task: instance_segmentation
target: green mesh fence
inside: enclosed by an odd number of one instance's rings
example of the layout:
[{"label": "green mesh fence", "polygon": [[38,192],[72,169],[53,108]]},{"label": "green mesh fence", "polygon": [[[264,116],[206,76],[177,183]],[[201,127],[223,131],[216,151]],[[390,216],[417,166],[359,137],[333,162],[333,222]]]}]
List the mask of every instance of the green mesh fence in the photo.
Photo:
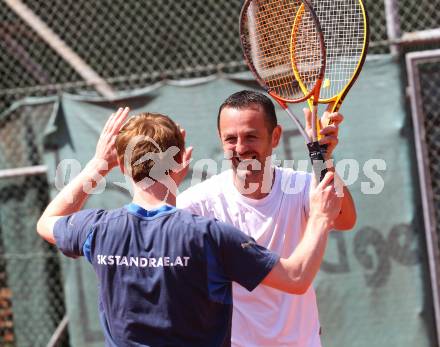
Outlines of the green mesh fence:
[{"label": "green mesh fence", "polygon": [[[48,201],[48,185],[45,173],[27,176],[9,177],[0,177],[0,346],[46,346],[65,313],[64,298],[59,261],[56,249],[52,248],[36,234],[36,223]],[[42,163],[44,132],[53,104],[35,106],[19,107],[0,120],[0,137],[2,141],[0,147],[0,169],[10,169],[34,166]],[[64,336],[64,344],[68,340]],[[62,337],[59,345],[63,344]]]},{"label": "green mesh fence", "polygon": [[440,240],[440,212],[440,102],[438,92],[440,89],[440,56],[436,61],[431,63],[421,64],[419,67],[422,102],[423,111],[425,118],[425,135],[428,152],[428,158],[432,187],[432,193],[434,208],[436,212],[436,229],[438,236],[438,240]]}]

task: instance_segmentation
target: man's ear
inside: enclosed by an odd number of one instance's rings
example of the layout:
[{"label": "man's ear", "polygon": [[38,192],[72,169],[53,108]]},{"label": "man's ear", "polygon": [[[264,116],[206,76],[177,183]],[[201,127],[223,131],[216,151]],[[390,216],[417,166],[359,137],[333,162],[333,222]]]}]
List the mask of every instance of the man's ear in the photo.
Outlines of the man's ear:
[{"label": "man's ear", "polygon": [[274,148],[278,146],[282,133],[282,127],[279,125],[277,125],[274,129],[272,133],[272,148]]}]

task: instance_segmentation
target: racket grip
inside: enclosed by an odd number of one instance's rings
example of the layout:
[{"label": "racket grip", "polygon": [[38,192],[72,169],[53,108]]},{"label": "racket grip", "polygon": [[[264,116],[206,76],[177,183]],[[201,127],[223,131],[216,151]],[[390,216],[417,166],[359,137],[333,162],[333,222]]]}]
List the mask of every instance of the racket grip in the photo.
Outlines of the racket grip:
[{"label": "racket grip", "polygon": [[324,177],[328,170],[325,164],[324,156],[323,155],[318,141],[314,141],[316,142],[311,142],[307,144],[312,165],[314,173],[317,179],[318,179],[319,176],[319,181],[322,181]]},{"label": "racket grip", "polygon": [[326,144],[322,144],[324,145],[318,145],[320,146],[320,150],[324,158],[325,158],[327,153],[328,147],[328,145]]}]

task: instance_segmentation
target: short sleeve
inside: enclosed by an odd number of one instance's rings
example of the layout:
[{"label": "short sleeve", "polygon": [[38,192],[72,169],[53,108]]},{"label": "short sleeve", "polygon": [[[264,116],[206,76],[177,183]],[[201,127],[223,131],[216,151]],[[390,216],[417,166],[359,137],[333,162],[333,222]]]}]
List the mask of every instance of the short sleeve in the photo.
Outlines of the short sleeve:
[{"label": "short sleeve", "polygon": [[279,256],[267,249],[257,244],[255,240],[240,231],[234,227],[218,221],[215,221],[210,228],[210,234],[215,247],[217,247],[220,263],[224,273],[230,280],[238,283],[250,291],[252,291],[268,274],[279,260]]},{"label": "short sleeve", "polygon": [[60,218],[55,224],[54,229],[54,235],[57,247],[59,248],[61,252],[67,256],[75,258],[83,255],[83,246],[89,235],[93,230],[94,225],[99,221],[103,214],[104,210],[92,209],[80,211],[71,215]]}]

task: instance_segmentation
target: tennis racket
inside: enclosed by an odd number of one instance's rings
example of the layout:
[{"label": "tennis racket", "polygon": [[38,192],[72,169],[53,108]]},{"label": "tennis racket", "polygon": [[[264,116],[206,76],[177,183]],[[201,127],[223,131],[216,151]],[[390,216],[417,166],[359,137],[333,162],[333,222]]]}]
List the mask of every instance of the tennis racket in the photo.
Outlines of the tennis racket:
[{"label": "tennis racket", "polygon": [[310,41],[314,39],[315,33],[309,30],[301,30],[301,27],[313,26],[313,23],[307,23],[307,21],[313,20],[313,17],[308,15],[304,4],[301,4],[296,14],[291,34],[290,46],[291,62],[294,75],[297,80],[302,91],[305,95],[309,95],[307,102],[312,112],[312,137],[315,141],[319,139],[318,135],[320,128],[318,120],[318,103],[323,76],[319,76],[314,87],[313,92],[306,87],[307,83],[304,83],[302,78],[301,69],[304,63],[302,50],[307,49],[309,50],[308,55],[318,55],[322,52],[316,50],[316,46],[312,45],[308,46]]},{"label": "tennis racket", "polygon": [[[363,0],[311,0],[311,3],[319,20],[324,36],[326,47],[326,63],[325,74],[322,86],[319,92],[314,95],[309,101],[310,108],[316,112],[318,102],[328,105],[328,112],[337,112],[340,108],[347,94],[356,81],[362,69],[367,54],[369,39],[369,28],[367,12]],[[303,92],[307,94],[310,90],[306,82],[301,80],[301,74],[295,73]],[[291,51],[293,68],[295,71],[294,54],[295,45],[293,31],[292,34]],[[317,100],[315,95],[319,95],[319,100]],[[298,13],[302,12],[300,7]],[[319,139],[322,137],[318,134]]]},{"label": "tennis racket", "polygon": [[[317,17],[311,5],[305,0],[245,0],[240,16],[240,38],[245,61],[259,84],[286,112],[296,125],[306,142],[315,172],[321,171],[321,180],[327,171],[323,166],[324,158],[321,152],[315,128],[312,138],[309,137],[300,121],[288,108],[288,103],[298,103],[306,100],[318,90],[324,76],[326,52],[324,41],[324,36]],[[292,55],[295,60],[295,73],[292,67]],[[301,16],[297,15],[301,7]],[[292,39],[295,44],[292,50]],[[302,88],[298,80],[303,84]]]}]

